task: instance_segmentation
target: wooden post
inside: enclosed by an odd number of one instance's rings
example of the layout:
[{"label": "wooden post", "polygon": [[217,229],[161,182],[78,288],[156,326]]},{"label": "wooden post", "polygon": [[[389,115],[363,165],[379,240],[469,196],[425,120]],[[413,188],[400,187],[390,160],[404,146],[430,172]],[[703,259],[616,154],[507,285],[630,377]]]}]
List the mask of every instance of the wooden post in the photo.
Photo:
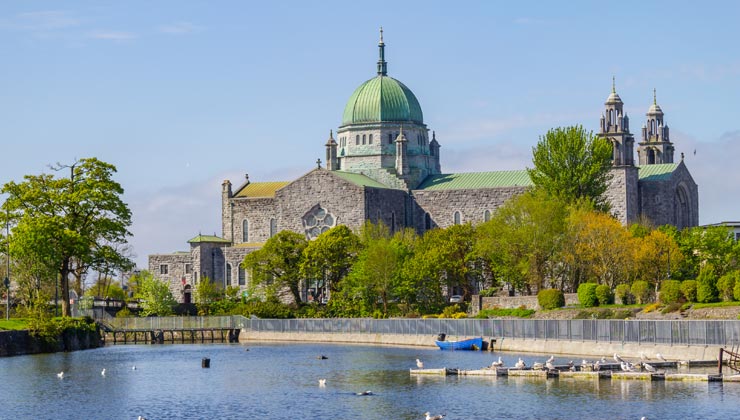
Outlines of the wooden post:
[{"label": "wooden post", "polygon": [[724,348],[720,348],[719,352],[718,367],[719,375],[723,375],[722,374],[723,356]]}]

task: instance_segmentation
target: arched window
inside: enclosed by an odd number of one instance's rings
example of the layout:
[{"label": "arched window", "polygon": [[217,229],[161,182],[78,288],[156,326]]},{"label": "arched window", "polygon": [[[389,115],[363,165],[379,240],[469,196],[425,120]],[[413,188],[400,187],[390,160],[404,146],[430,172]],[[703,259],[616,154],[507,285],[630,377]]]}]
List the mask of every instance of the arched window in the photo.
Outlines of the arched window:
[{"label": "arched window", "polygon": [[426,213],[425,216],[425,230],[431,230],[432,228],[432,224],[431,217],[429,213]]},{"label": "arched window", "polygon": [[362,136],[362,144],[365,145],[366,143],[366,136],[364,133]]},{"label": "arched window", "polygon": [[360,143],[360,136],[358,135],[356,135],[356,145],[359,145]]},{"label": "arched window", "polygon": [[461,215],[459,211],[455,211],[453,216],[454,224],[456,225],[460,225],[461,223]]},{"label": "arched window", "polygon": [[391,232],[395,232],[395,225],[396,223],[395,218],[395,214],[393,211],[391,214]]},{"label": "arched window", "polygon": [[373,142],[373,134],[369,134],[368,143],[368,144],[372,144]]},{"label": "arched window", "polygon": [[484,221],[486,222],[490,221],[491,213],[489,210],[485,210],[484,215]]},{"label": "arched window", "polygon": [[225,285],[231,285],[232,279],[231,280],[232,274],[232,265],[229,263],[227,263],[226,266],[226,273],[224,281]]},{"label": "arched window", "polygon": [[246,273],[245,269],[240,266],[238,270],[238,285],[241,286],[245,286],[246,284]]},{"label": "arched window", "polygon": [[249,221],[246,219],[243,220],[242,229],[242,242],[246,243],[249,242]]},{"label": "arched window", "polygon": [[270,221],[270,237],[272,237],[276,235],[277,233],[277,222],[275,218],[271,218]]},{"label": "arched window", "polygon": [[388,136],[388,144],[392,144],[393,142],[393,140],[392,133],[389,133]]}]

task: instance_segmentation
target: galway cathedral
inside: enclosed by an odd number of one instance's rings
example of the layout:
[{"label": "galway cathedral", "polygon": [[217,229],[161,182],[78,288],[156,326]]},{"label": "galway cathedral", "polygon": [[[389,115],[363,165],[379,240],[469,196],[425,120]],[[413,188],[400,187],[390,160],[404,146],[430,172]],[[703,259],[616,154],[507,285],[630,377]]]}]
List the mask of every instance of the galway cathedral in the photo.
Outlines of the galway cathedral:
[{"label": "galway cathedral", "polygon": [[[404,84],[388,75],[384,41],[381,28],[376,76],[362,83],[349,97],[336,133],[332,131],[325,143],[325,161],[297,179],[277,181],[252,181],[248,177],[235,185],[226,179],[222,185],[221,236],[199,235],[189,240],[190,251],[149,255],[149,270],[157,278],[168,281],[176,299],[189,304],[194,285],[204,276],[220,284],[246,288],[249,282],[248,273],[239,266],[246,254],[257,249],[277,232],[287,229],[304,234],[311,240],[339,223],[357,229],[367,221],[382,222],[393,231],[410,227],[421,233],[433,228],[465,223],[479,223],[489,220],[493,212],[507,200],[533,186],[526,170],[455,173],[442,173],[440,161],[441,144],[425,123],[421,106],[413,92]],[[630,120],[623,110],[623,103],[613,84],[599,122],[598,135],[608,139],[613,145],[612,177],[607,195],[614,216],[625,225],[643,216],[657,225],[670,224],[682,228],[698,225],[698,188],[684,163],[682,154],[677,162],[664,115],[654,96],[641,129],[635,157],[635,139],[630,129]]]}]

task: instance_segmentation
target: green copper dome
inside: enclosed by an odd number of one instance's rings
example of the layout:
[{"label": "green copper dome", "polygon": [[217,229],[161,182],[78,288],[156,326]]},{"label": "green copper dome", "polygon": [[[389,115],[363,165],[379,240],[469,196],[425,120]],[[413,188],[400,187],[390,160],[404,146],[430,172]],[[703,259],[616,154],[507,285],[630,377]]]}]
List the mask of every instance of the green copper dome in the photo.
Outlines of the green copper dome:
[{"label": "green copper dome", "polygon": [[344,110],[342,121],[342,125],[361,123],[384,122],[412,122],[423,124],[423,114],[417,99],[411,90],[399,81],[389,76],[380,75],[367,81],[357,88],[350,98]]},{"label": "green copper dome", "polygon": [[423,124],[423,116],[421,108],[417,99],[411,90],[399,81],[387,75],[387,65],[384,55],[384,43],[381,27],[379,47],[378,76],[365,82],[356,89],[350,98],[344,110],[342,121],[342,126],[361,123],[387,122],[411,122]]}]

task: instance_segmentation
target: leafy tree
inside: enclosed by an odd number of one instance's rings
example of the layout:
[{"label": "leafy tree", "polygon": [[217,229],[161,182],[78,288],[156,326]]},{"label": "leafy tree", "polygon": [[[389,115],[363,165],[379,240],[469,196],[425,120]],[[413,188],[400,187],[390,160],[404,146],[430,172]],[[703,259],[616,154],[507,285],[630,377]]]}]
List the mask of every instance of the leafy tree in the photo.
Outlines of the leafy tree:
[{"label": "leafy tree", "polygon": [[696,280],[685,280],[681,282],[681,291],[683,295],[687,302],[697,302],[697,284]]},{"label": "leafy tree", "polygon": [[331,294],[339,289],[341,280],[348,274],[357,257],[360,247],[360,239],[346,225],[339,225],[319,235],[315,240],[310,242],[303,251],[303,256],[300,266],[300,272],[302,277],[316,282],[317,293],[326,287]]},{"label": "leafy tree", "polygon": [[651,294],[651,289],[649,283],[642,280],[638,280],[633,282],[630,289],[631,293],[639,304],[645,304],[649,302]]},{"label": "leafy tree", "polygon": [[197,284],[196,284],[194,292],[194,299],[197,306],[199,315],[211,315],[211,305],[215,302],[223,297],[224,293],[220,286],[214,282],[207,276],[203,276]]},{"label": "leafy tree", "polygon": [[[8,215],[13,226],[11,237],[11,255],[32,259],[55,270],[60,285],[63,315],[70,316],[69,297],[69,276],[81,267],[97,267],[110,258],[130,234],[127,230],[131,223],[131,212],[122,200],[123,188],[112,179],[116,170],[114,166],[93,158],[87,158],[76,162],[69,167],[71,176],[67,178],[59,177],[50,174],[26,175],[21,183],[7,182],[0,192],[7,194],[0,217]],[[126,258],[122,256],[120,265],[130,266],[130,262],[125,262]]]},{"label": "leafy tree", "polygon": [[581,283],[578,288],[577,293],[580,304],[585,307],[592,307],[598,305],[598,299],[596,293],[596,289],[599,285],[595,283]]},{"label": "leafy tree", "polygon": [[113,281],[107,277],[99,277],[94,285],[86,290],[85,296],[95,297],[99,297],[103,298],[108,297],[113,299],[124,300],[126,299],[126,294],[118,282]]},{"label": "leafy tree", "polygon": [[710,303],[718,300],[717,281],[717,277],[714,266],[710,264],[707,264],[702,267],[696,280],[697,284],[697,302],[702,303]]},{"label": "leafy tree", "polygon": [[661,283],[660,290],[660,294],[659,298],[661,303],[665,304],[669,304],[679,302],[682,297],[681,287],[681,283],[676,280],[665,280]]},{"label": "leafy tree", "polygon": [[734,293],[735,285],[740,279],[740,271],[734,270],[726,274],[719,278],[717,282],[717,287],[719,294],[720,298],[725,301],[730,301],[734,300]]},{"label": "leafy tree", "polygon": [[640,279],[647,281],[651,284],[655,285],[656,290],[661,281],[668,278],[671,274],[671,266],[680,266],[683,260],[683,255],[673,237],[659,230],[653,230],[648,234],[640,238],[636,238],[632,241],[636,244],[634,258],[636,274]]},{"label": "leafy tree", "polygon": [[269,239],[262,248],[246,255],[242,263],[242,267],[250,272],[253,284],[263,287],[269,295],[277,296],[284,290],[288,290],[295,303],[301,303],[301,293],[300,286],[304,278],[300,270],[303,259],[303,253],[308,244],[305,236],[291,231],[284,230]]},{"label": "leafy tree", "polygon": [[580,125],[562,128],[556,128],[548,131],[533,149],[533,168],[527,170],[535,187],[571,203],[584,199],[592,201],[597,209],[608,210],[608,205],[604,197],[604,193],[607,189],[610,176],[612,153],[612,145],[608,140],[594,136],[592,132],[587,132]]},{"label": "leafy tree", "polygon": [[565,203],[540,191],[524,193],[507,202],[495,212],[494,216],[489,222],[479,225],[476,230],[477,236],[474,246],[475,254],[488,264],[496,277],[509,283],[514,289],[531,294],[547,286],[548,280],[551,287],[562,289],[565,285],[556,279],[561,279],[562,265],[559,257],[565,233],[568,210]]},{"label": "leafy tree", "polygon": [[618,284],[629,282],[633,263],[634,246],[633,239],[624,227],[614,218],[606,214],[592,211],[578,210],[572,212],[568,219],[569,241],[563,252],[563,259],[565,263],[577,269],[583,279],[607,285],[610,289],[614,289]]},{"label": "leafy tree", "polygon": [[603,284],[596,287],[595,292],[599,305],[607,305],[613,303],[614,299],[614,296],[610,287]]},{"label": "leafy tree", "polygon": [[624,305],[630,304],[632,300],[632,296],[630,292],[630,285],[625,283],[616,286],[615,291],[615,297],[618,298],[620,303]]},{"label": "leafy tree", "polygon": [[146,316],[154,315],[159,316],[165,316],[173,314],[173,308],[177,303],[170,290],[169,286],[166,282],[155,279],[150,272],[144,270],[138,276],[138,281],[139,289],[137,298],[141,299],[141,306],[142,308],[141,315]]}]

